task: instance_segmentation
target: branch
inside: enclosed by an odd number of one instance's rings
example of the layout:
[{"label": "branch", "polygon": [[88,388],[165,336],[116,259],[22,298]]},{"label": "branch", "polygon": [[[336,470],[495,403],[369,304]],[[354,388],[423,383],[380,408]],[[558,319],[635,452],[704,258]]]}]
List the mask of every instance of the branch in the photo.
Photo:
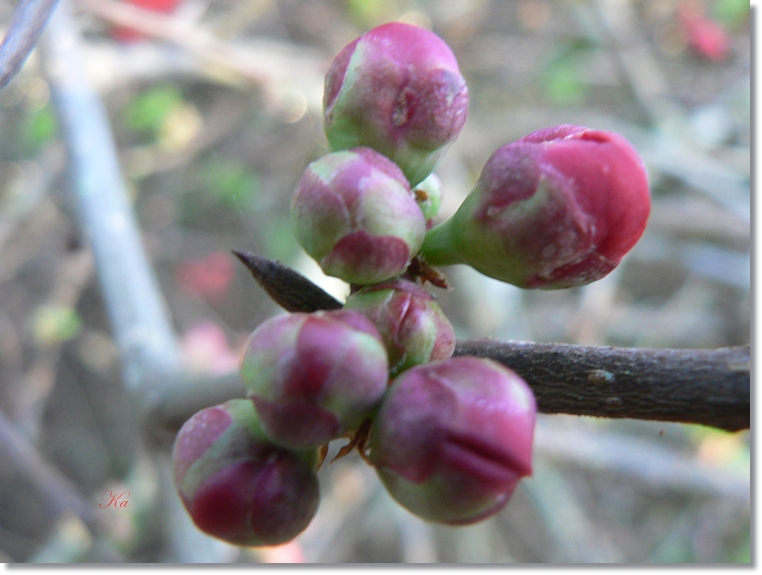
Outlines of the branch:
[{"label": "branch", "polygon": [[[69,158],[81,227],[92,248],[103,294],[123,366],[126,386],[134,392],[144,384],[147,374],[155,372],[168,373],[180,370],[180,355],[172,326],[154,274],[143,249],[138,226],[119,167],[116,149],[103,103],[90,87],[85,71],[77,29],[69,10],[69,2],[63,1],[51,20],[43,42],[43,64],[49,80],[54,103],[60,120]],[[158,386],[162,380],[154,378],[153,382]]]},{"label": "branch", "polygon": [[56,5],[59,0],[21,0],[14,13],[12,20],[5,38],[0,46],[0,89],[6,86],[21,68],[36,44],[46,24]]},{"label": "branch", "polygon": [[4,415],[0,412],[0,463],[0,469],[4,474],[21,473],[27,478],[37,491],[49,514],[50,521],[54,521],[68,512],[76,514],[91,531],[97,528],[96,521],[91,504],[82,497],[73,483],[42,458],[36,448],[21,435]]},{"label": "branch", "polygon": [[[481,339],[458,341],[454,355],[472,355],[499,361],[522,376],[534,391],[540,412],[703,424],[730,431],[750,428],[750,346],[713,349],[659,349],[581,346],[568,344]],[[307,279],[281,264],[260,256],[235,252],[247,266],[260,284],[274,300],[289,311],[313,311],[317,309],[335,309],[339,303]]]},{"label": "branch", "polygon": [[235,44],[220,39],[196,23],[175,15],[164,14],[124,2],[109,0],[77,0],[77,5],[109,23],[130,28],[150,37],[160,39],[177,46],[192,56],[217,77],[221,76],[260,88],[267,103],[278,105],[280,91],[296,88],[306,94],[322,89],[325,71],[329,63],[302,47],[296,49],[288,45],[270,41],[253,41],[249,39],[245,44]]},{"label": "branch", "polygon": [[750,428],[750,347],[746,346],[715,349],[661,349],[583,346],[567,344],[480,339],[458,342],[454,355],[473,355],[497,360],[520,374],[534,390],[540,412],[704,424],[730,431]]}]

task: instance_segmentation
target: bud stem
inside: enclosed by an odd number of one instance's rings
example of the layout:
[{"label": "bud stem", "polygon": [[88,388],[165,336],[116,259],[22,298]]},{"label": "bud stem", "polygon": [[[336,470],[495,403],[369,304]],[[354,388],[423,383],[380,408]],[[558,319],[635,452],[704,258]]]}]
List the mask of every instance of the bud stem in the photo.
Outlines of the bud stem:
[{"label": "bud stem", "polygon": [[464,259],[452,244],[451,238],[450,227],[452,220],[448,219],[427,232],[420,252],[423,256],[426,262],[431,265],[440,266],[466,263]]}]

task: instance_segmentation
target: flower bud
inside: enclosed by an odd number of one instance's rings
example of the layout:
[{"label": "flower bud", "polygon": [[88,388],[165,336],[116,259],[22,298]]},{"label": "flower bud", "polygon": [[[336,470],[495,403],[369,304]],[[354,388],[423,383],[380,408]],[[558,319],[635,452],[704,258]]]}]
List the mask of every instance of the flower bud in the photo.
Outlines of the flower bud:
[{"label": "flower bud", "polygon": [[327,155],[310,164],[298,183],[291,207],[292,227],[300,244],[319,264],[326,274],[357,284],[370,284],[383,281],[403,272],[422,244],[426,229],[425,220],[404,176],[395,164],[370,148],[358,148]]},{"label": "flower bud", "polygon": [[441,180],[436,174],[432,173],[424,180],[414,188],[413,192],[420,208],[426,219],[426,226],[428,230],[432,227],[432,220],[437,214],[441,206],[442,198]]},{"label": "flower bud", "polygon": [[369,320],[356,311],[335,310],[330,312],[298,313],[273,318],[262,323],[251,335],[246,347],[241,369],[242,379],[255,405],[264,430],[276,442],[290,448],[317,447],[357,427],[380,403],[388,383],[388,364],[386,352],[378,332]]},{"label": "flower bud", "polygon": [[359,311],[376,326],[386,347],[392,377],[411,366],[433,361],[451,358],[455,345],[455,335],[452,325],[435,301],[433,296],[420,286],[407,280],[398,279],[364,288],[350,296],[347,300],[344,309]]},{"label": "flower bud", "polygon": [[362,146],[370,147],[385,155],[399,165],[412,185],[416,185],[429,175],[463,128],[467,116],[468,90],[453,54],[445,42],[431,31],[404,23],[392,22],[372,29],[345,47],[333,61],[326,76],[324,99],[324,128],[333,151]]},{"label": "flower bud", "polygon": [[524,288],[557,289],[583,285],[602,278],[612,271],[643,234],[650,209],[650,197],[646,170],[635,150],[623,137],[615,133],[567,125],[563,125],[533,133],[500,148],[489,158],[474,189],[452,218],[429,231],[421,252],[431,265],[465,263],[486,275]]},{"label": "flower bud", "polygon": [[319,500],[319,487],[316,472],[316,450],[295,452],[273,444],[262,431],[251,400],[237,399],[200,411],[186,421],[178,433],[172,454],[174,481],[182,502],[198,528],[208,534],[236,545],[277,545],[291,540],[305,529],[317,511]]},{"label": "flower bud", "polygon": [[463,356],[415,367],[401,374],[392,384],[374,421],[370,441],[370,458],[387,490],[402,505],[425,520],[455,525],[473,523],[493,515],[507,503],[520,479],[531,474],[532,445],[536,413],[535,399],[531,390],[517,374],[492,360]]}]

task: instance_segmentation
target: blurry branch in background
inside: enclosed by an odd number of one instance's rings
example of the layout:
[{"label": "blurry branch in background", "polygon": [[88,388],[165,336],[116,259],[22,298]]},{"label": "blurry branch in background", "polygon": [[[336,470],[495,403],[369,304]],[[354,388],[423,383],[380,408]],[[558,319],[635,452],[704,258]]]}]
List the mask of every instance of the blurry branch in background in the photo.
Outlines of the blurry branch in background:
[{"label": "blurry branch in background", "polygon": [[651,439],[623,433],[610,429],[603,432],[597,427],[568,425],[568,421],[555,417],[546,419],[538,426],[535,436],[535,449],[550,459],[602,472],[612,472],[637,478],[645,484],[684,493],[688,492],[720,497],[724,500],[748,504],[751,492],[748,474],[741,472],[718,473],[716,464],[677,448],[667,442],[655,442]]},{"label": "blurry branch in background", "polygon": [[174,373],[180,369],[180,354],[170,320],[155,277],[142,246],[139,229],[118,164],[117,155],[105,109],[98,96],[90,89],[79,47],[77,33],[66,1],[62,0],[43,40],[44,66],[68,151],[68,158],[82,231],[92,248],[102,290],[123,364],[125,386],[132,391],[148,391],[142,388],[148,373]]},{"label": "blurry branch in background", "polygon": [[158,13],[129,4],[108,0],[77,0],[75,4],[112,24],[128,27],[148,36],[164,40],[181,46],[202,60],[224,69],[232,69],[243,78],[258,85],[269,83],[276,71],[267,69],[266,64],[244,58],[226,43],[219,41],[211,35],[175,16]]},{"label": "blurry branch in background", "polygon": [[73,513],[93,532],[97,527],[92,503],[83,499],[74,485],[56,469],[44,461],[32,444],[28,442],[0,412],[0,474],[6,475],[17,471],[26,478],[38,492],[41,503],[48,511],[51,524],[67,513]]},{"label": "blurry branch in background", "polygon": [[284,96],[283,92],[297,88],[311,95],[316,90],[322,93],[323,73],[330,62],[319,62],[304,49],[297,51],[291,46],[273,41],[259,42],[249,42],[245,45],[235,45],[218,38],[192,20],[171,15],[166,15],[112,0],[77,0],[77,5],[111,24],[128,27],[150,37],[166,41],[179,47],[199,60],[214,75],[235,82],[243,82],[261,89],[267,102],[277,106]]},{"label": "blurry branch in background", "polygon": [[[130,401],[126,407],[142,409],[155,403],[161,403],[164,392],[182,372],[180,349],[158,283],[141,243],[140,233],[118,162],[116,148],[103,103],[90,87],[80,49],[78,30],[70,12],[68,0],[61,0],[59,8],[51,19],[48,32],[43,39],[43,63],[66,145],[80,227],[91,248],[114,337],[122,362],[123,382],[130,395]],[[219,562],[221,558],[214,549],[209,553],[209,538],[196,529],[185,529],[183,537],[187,545],[175,560],[183,562]],[[172,522],[174,529],[183,529],[191,520],[185,513]]]},{"label": "blurry branch in background", "polygon": [[7,33],[0,47],[0,90],[4,87],[18,72],[36,44],[46,24],[56,5],[59,0],[21,0],[15,11]]},{"label": "blurry branch in background", "polygon": [[[473,355],[497,360],[520,374],[535,391],[539,412],[704,424],[730,431],[748,429],[750,425],[750,346],[716,349],[660,349],[582,346],[578,345],[481,339],[457,342],[455,355]],[[273,299],[289,311],[310,311],[335,308],[335,300],[307,279],[279,263],[244,252],[234,252]],[[298,302],[303,302],[304,308],[298,310]],[[293,295],[301,292],[302,300]]]},{"label": "blurry branch in background", "polygon": [[43,459],[34,445],[0,412],[0,476],[10,476],[17,474],[22,477],[34,488],[37,497],[35,501],[45,512],[45,519],[52,528],[50,537],[26,562],[41,563],[81,562],[88,551],[92,552],[91,559],[96,562],[125,562],[124,558],[107,536],[108,526],[97,512],[98,507],[90,500],[82,497],[76,485],[56,468]]}]

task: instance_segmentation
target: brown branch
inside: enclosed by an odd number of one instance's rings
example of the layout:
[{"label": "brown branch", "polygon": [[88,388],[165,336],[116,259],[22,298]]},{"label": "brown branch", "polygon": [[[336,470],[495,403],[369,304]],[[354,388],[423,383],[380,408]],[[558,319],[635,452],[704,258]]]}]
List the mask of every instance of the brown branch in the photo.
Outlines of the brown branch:
[{"label": "brown branch", "polygon": [[[660,349],[582,346],[567,344],[480,339],[457,342],[455,355],[473,355],[499,361],[520,374],[535,391],[539,412],[703,424],[730,431],[750,428],[750,346],[714,349]],[[276,302],[289,311],[310,311],[341,308],[340,303],[306,278],[280,263],[249,253],[233,251],[250,270],[258,282]]]},{"label": "brown branch", "polygon": [[580,346],[576,345],[482,339],[458,342],[454,355],[473,355],[497,360],[520,374],[534,390],[540,412],[704,424],[730,431],[750,428],[750,346],[713,349],[660,349]]}]

